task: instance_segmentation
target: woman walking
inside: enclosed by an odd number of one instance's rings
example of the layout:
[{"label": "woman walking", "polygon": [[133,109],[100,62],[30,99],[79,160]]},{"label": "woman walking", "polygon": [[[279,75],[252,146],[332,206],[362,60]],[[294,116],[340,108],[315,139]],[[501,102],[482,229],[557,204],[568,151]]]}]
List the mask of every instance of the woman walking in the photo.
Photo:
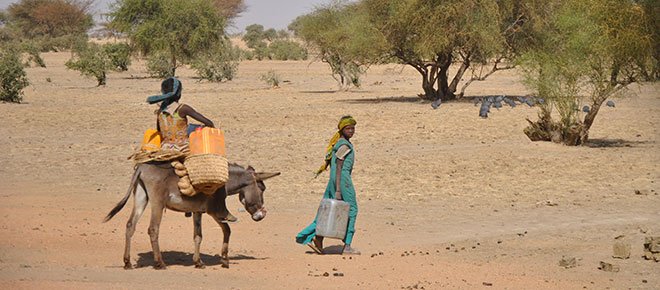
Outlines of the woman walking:
[{"label": "woman walking", "polygon": [[[324,163],[316,172],[317,176],[324,171],[330,166],[330,177],[324,193],[323,198],[336,199],[345,201],[350,205],[348,222],[346,235],[343,240],[344,244],[342,254],[360,254],[360,252],[350,246],[355,232],[355,223],[358,210],[355,190],[352,181],[351,175],[355,157],[354,149],[350,139],[354,135],[356,122],[354,118],[350,116],[345,116],[340,119],[338,126],[338,130],[331,139],[326,150],[326,155]],[[301,231],[296,237],[296,242],[310,246],[316,253],[323,254],[323,236],[316,236],[316,218],[312,223]]]}]

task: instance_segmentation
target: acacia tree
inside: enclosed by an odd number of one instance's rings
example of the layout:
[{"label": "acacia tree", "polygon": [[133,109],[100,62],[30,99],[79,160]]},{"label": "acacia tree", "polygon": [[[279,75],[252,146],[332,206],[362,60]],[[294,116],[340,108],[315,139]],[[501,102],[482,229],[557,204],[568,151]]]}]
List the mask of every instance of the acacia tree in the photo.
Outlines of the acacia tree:
[{"label": "acacia tree", "polygon": [[7,41],[32,42],[30,45],[41,51],[57,50],[61,48],[71,49],[80,40],[87,40],[87,32],[93,25],[93,19],[90,10],[94,1],[90,0],[22,0],[9,6],[5,14],[5,26],[0,28],[0,37]]},{"label": "acacia tree", "polygon": [[[522,56],[522,60],[526,83],[547,101],[540,107],[539,120],[533,122],[529,120],[530,126],[525,129],[525,133],[532,141],[551,141],[568,145],[583,145],[588,139],[589,131],[603,103],[606,99],[619,92],[628,85],[640,79],[644,71],[644,65],[652,59],[652,33],[646,25],[648,16],[640,5],[629,1],[607,0],[562,0],[548,7],[554,11],[543,21],[533,48]],[[591,106],[581,119],[583,113],[579,110],[583,100]],[[552,119],[554,109],[559,114],[559,120]]]},{"label": "acacia tree", "polygon": [[[467,0],[405,0],[401,1],[387,0],[362,0],[371,22],[376,29],[389,54],[400,62],[416,69],[422,77],[422,86],[424,93],[420,97],[431,100],[448,100],[461,97],[467,85],[476,80],[482,80],[499,70],[512,68],[511,58],[519,50],[517,46],[523,43],[519,38],[523,34],[530,9],[540,5],[534,1],[525,1]],[[457,88],[466,71],[471,71],[471,76],[458,94]],[[454,71],[450,68],[452,64],[459,64],[458,69]],[[484,70],[484,66],[490,67]]]},{"label": "acacia tree", "polygon": [[268,44],[266,41],[270,42],[274,40],[277,36],[276,30],[272,28],[265,30],[263,26],[259,24],[252,24],[245,27],[246,33],[243,35],[242,40],[245,41],[247,47],[253,50],[255,54],[257,59],[261,60],[268,57]]},{"label": "acacia tree", "polygon": [[23,0],[10,5],[7,10],[8,17],[8,25],[20,32],[22,36],[29,38],[44,36],[51,37],[58,37],[66,35],[78,35],[83,34],[94,25],[90,9],[94,1],[92,0]]},{"label": "acacia tree", "polygon": [[218,10],[217,1],[211,0],[120,0],[113,5],[109,15],[111,19],[108,27],[127,35],[131,42],[145,55],[149,55],[153,53],[165,53],[169,58],[170,76],[174,76],[178,65],[191,63],[197,54],[214,50],[223,45],[226,40],[224,29],[226,24],[225,11]]},{"label": "acacia tree", "polygon": [[241,0],[214,0],[213,3],[216,8],[223,17],[228,20],[232,19],[238,16],[247,9],[246,4]]},{"label": "acacia tree", "polygon": [[660,3],[656,0],[638,0],[634,2],[638,2],[644,9],[644,13],[646,14],[647,26],[651,33],[652,41],[653,57],[648,63],[640,65],[644,67],[643,74],[646,81],[655,81],[660,80],[660,16]]},{"label": "acacia tree", "polygon": [[289,29],[293,31],[296,36],[301,38],[316,51],[320,60],[328,64],[331,68],[333,78],[337,81],[340,89],[347,89],[353,86],[360,86],[359,78],[366,70],[369,64],[373,62],[380,62],[385,48],[377,35],[377,31],[369,22],[364,6],[357,4],[348,4],[337,2],[326,6],[320,7],[311,13],[299,17],[289,25]]}]

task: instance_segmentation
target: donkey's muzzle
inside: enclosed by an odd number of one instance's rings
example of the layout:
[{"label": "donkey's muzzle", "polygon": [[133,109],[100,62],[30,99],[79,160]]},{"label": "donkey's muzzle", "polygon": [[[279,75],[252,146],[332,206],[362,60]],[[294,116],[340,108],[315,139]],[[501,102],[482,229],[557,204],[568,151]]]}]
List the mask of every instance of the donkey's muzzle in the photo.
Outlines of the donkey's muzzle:
[{"label": "donkey's muzzle", "polygon": [[252,215],[252,219],[255,221],[261,221],[266,216],[266,212],[267,212],[265,208],[262,208],[260,209]]}]

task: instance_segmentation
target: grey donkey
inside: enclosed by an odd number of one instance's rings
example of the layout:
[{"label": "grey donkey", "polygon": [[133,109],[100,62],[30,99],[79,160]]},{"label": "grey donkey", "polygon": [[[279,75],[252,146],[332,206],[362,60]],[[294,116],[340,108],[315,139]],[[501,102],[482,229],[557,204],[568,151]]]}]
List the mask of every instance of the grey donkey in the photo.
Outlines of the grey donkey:
[{"label": "grey donkey", "polygon": [[201,269],[205,266],[200,257],[200,246],[202,239],[202,232],[201,221],[202,213],[207,213],[219,224],[223,232],[223,241],[221,257],[221,263],[224,268],[229,268],[228,245],[231,232],[229,225],[224,221],[228,214],[225,200],[228,195],[239,194],[239,199],[254,221],[261,221],[266,215],[263,198],[265,187],[264,180],[279,175],[279,172],[271,173],[257,172],[250,166],[245,168],[235,164],[229,164],[229,181],[211,196],[202,193],[189,197],[181,194],[177,185],[179,179],[169,162],[139,164],[135,169],[127,193],[119,203],[105,217],[104,222],[108,221],[124,207],[132,193],[134,197],[134,207],[126,225],[126,236],[124,256],[124,268],[129,270],[133,267],[130,260],[130,243],[138,221],[142,215],[148,203],[151,202],[151,217],[148,233],[150,237],[156,269],[165,269],[166,265],[163,260],[159,246],[158,238],[160,224],[165,208],[175,211],[193,213],[195,251],[193,257],[194,266]]}]

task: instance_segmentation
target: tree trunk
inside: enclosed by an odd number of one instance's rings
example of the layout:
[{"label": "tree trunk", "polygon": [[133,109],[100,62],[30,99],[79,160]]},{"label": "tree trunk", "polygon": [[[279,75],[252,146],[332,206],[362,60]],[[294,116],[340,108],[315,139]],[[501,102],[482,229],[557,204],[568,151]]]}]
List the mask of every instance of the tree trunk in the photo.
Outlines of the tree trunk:
[{"label": "tree trunk", "polygon": [[590,110],[585,117],[583,122],[583,126],[581,134],[581,144],[585,144],[588,140],[588,137],[589,131],[602,104],[602,102],[594,102],[591,107]]},{"label": "tree trunk", "polygon": [[105,72],[101,72],[101,75],[97,77],[97,87],[100,86],[105,86],[106,84],[106,74]]},{"label": "tree trunk", "polygon": [[442,101],[446,101],[455,99],[454,91],[451,91],[449,87],[448,76],[448,72],[452,62],[452,56],[451,52],[438,55],[436,62],[438,66],[437,74],[435,77],[437,81],[438,92],[438,96]]},{"label": "tree trunk", "polygon": [[439,54],[432,64],[425,66],[408,63],[412,66],[415,67],[422,76],[422,87],[424,91],[424,96],[419,95],[424,99],[433,101],[440,99],[443,101],[451,100],[455,99],[455,87],[453,91],[449,88],[448,75],[448,71],[452,61],[451,53]]},{"label": "tree trunk", "polygon": [[584,123],[579,122],[572,124],[568,127],[564,127],[563,123],[553,121],[549,111],[543,110],[539,113],[539,120],[532,122],[531,120],[527,119],[529,126],[524,129],[524,132],[531,141],[549,141],[562,144],[569,146],[576,146],[584,144],[588,137],[588,129]]},{"label": "tree trunk", "polygon": [[[456,92],[458,84],[462,78],[462,77],[467,69],[469,68],[470,64],[470,55],[468,54],[469,55],[465,56],[463,61],[452,81],[448,88],[448,91],[452,93],[455,97],[456,96],[455,92]],[[462,97],[462,93],[461,91],[460,97]]]},{"label": "tree trunk", "polygon": [[432,76],[430,74],[426,73],[427,74],[422,74],[422,87],[424,91],[424,95],[422,96],[420,95],[423,99],[428,100],[437,100],[439,97],[438,92],[434,87],[434,82],[432,82],[428,79]]},{"label": "tree trunk", "polygon": [[173,46],[172,45],[170,50],[171,52],[171,77],[173,77],[177,74],[175,74],[176,70],[177,62],[175,54],[175,50]]}]

